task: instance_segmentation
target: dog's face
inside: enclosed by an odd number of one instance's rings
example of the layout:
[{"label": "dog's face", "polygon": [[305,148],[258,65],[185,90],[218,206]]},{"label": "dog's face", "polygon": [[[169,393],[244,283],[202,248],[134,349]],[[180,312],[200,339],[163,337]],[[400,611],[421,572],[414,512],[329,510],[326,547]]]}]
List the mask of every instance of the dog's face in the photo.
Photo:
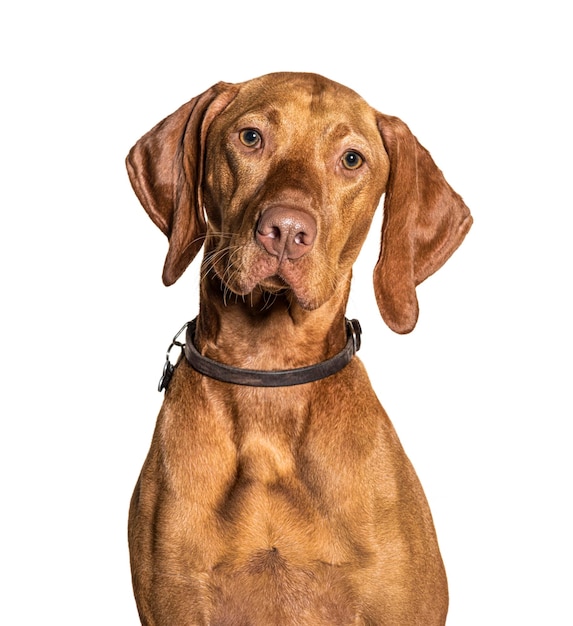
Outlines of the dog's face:
[{"label": "dog's face", "polygon": [[342,287],[347,290],[351,269],[361,247],[382,194],[386,192],[380,257],[373,276],[378,306],[388,325],[398,332],[410,332],[416,323],[418,310],[415,287],[444,263],[462,240],[472,221],[462,199],[450,188],[429,155],[401,120],[377,112],[352,90],[315,74],[277,73],[239,84],[218,83],[161,122],[136,144],[126,159],[131,182],[143,206],[170,241],[163,277],[167,285],[178,279],[205,241],[204,278],[216,276],[225,290],[242,296],[255,292],[284,292],[304,309],[317,309]]},{"label": "dog's face", "polygon": [[[351,90],[315,75],[285,76],[268,76],[244,84],[230,103],[212,122],[206,137],[204,187],[204,202],[207,214],[206,270],[214,270],[227,289],[244,296],[258,287],[271,292],[289,289],[302,309],[315,309],[329,299],[341,281],[348,282],[350,272],[385,187],[390,164],[377,125],[376,112]],[[264,241],[264,236],[288,237],[289,226],[299,229],[300,243],[275,249]]]}]

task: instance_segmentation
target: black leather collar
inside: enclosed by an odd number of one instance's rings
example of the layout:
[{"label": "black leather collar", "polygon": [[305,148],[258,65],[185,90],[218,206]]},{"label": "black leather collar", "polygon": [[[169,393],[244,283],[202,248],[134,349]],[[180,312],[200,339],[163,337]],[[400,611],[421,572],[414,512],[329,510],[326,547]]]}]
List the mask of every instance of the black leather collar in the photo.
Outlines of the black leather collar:
[{"label": "black leather collar", "polygon": [[[292,386],[316,381],[332,375],[343,369],[350,361],[360,347],[361,341],[361,328],[357,319],[346,320],[347,342],[343,350],[330,359],[314,365],[287,370],[258,370],[242,369],[217,362],[200,354],[194,344],[194,338],[197,318],[187,324],[185,345],[183,345],[174,340],[175,345],[181,346],[186,359],[193,368],[202,374],[220,381],[234,384],[261,387],[269,387]],[[166,388],[169,380],[160,382],[160,388]]]}]

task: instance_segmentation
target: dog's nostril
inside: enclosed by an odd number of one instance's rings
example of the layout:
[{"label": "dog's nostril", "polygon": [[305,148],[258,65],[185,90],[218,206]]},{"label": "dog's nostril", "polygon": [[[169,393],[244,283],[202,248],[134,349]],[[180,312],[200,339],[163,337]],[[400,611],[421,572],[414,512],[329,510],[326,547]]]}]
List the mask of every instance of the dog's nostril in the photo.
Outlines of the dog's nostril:
[{"label": "dog's nostril", "polygon": [[277,227],[272,227],[266,236],[270,238],[273,238],[280,239],[281,235],[281,230]]},{"label": "dog's nostril", "polygon": [[294,243],[302,245],[306,245],[306,241],[307,235],[303,232],[299,232],[294,238]]}]

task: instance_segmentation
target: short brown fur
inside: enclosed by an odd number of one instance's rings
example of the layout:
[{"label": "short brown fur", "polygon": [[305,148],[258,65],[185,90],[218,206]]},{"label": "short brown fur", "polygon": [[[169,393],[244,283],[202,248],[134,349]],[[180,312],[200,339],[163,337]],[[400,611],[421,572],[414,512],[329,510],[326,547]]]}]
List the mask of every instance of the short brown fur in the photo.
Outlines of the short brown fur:
[{"label": "short brown fur", "polygon": [[[448,601],[446,579],[431,516],[422,488],[390,422],[373,391],[362,363],[355,357],[343,370],[325,379],[292,387],[268,388],[233,385],[202,376],[182,359],[165,396],[150,449],[132,499],[128,524],[134,592],[143,626],[444,625]],[[375,111],[352,90],[314,74],[277,73],[240,84],[219,83],[177,110],[138,141],[126,159],[131,182],[144,208],[170,241],[162,278],[167,285],[177,280],[204,244],[196,343],[200,353],[223,363],[248,369],[281,370],[311,365],[335,355],[345,344],[345,313],[352,268],[383,192],[385,196],[380,258],[374,272],[375,293],[382,316],[393,331],[404,333],[413,330],[419,312],[414,288],[448,259],[471,226],[470,212],[402,121]],[[361,155],[362,164],[348,167],[345,154]],[[290,231],[294,222],[302,235]],[[258,135],[240,134],[252,128]]]}]

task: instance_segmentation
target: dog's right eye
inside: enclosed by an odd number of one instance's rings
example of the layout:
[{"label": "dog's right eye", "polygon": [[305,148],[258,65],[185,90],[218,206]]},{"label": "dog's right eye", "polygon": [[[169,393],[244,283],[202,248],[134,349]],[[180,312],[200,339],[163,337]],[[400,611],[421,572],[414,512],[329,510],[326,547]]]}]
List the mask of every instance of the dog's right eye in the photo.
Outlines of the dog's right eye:
[{"label": "dog's right eye", "polygon": [[260,133],[256,130],[252,129],[245,129],[239,132],[239,138],[241,142],[248,147],[257,147],[262,142],[262,138]]},{"label": "dog's right eye", "polygon": [[348,170],[356,170],[361,167],[364,161],[363,157],[359,153],[352,150],[345,153],[342,158],[342,163],[344,167]]}]

